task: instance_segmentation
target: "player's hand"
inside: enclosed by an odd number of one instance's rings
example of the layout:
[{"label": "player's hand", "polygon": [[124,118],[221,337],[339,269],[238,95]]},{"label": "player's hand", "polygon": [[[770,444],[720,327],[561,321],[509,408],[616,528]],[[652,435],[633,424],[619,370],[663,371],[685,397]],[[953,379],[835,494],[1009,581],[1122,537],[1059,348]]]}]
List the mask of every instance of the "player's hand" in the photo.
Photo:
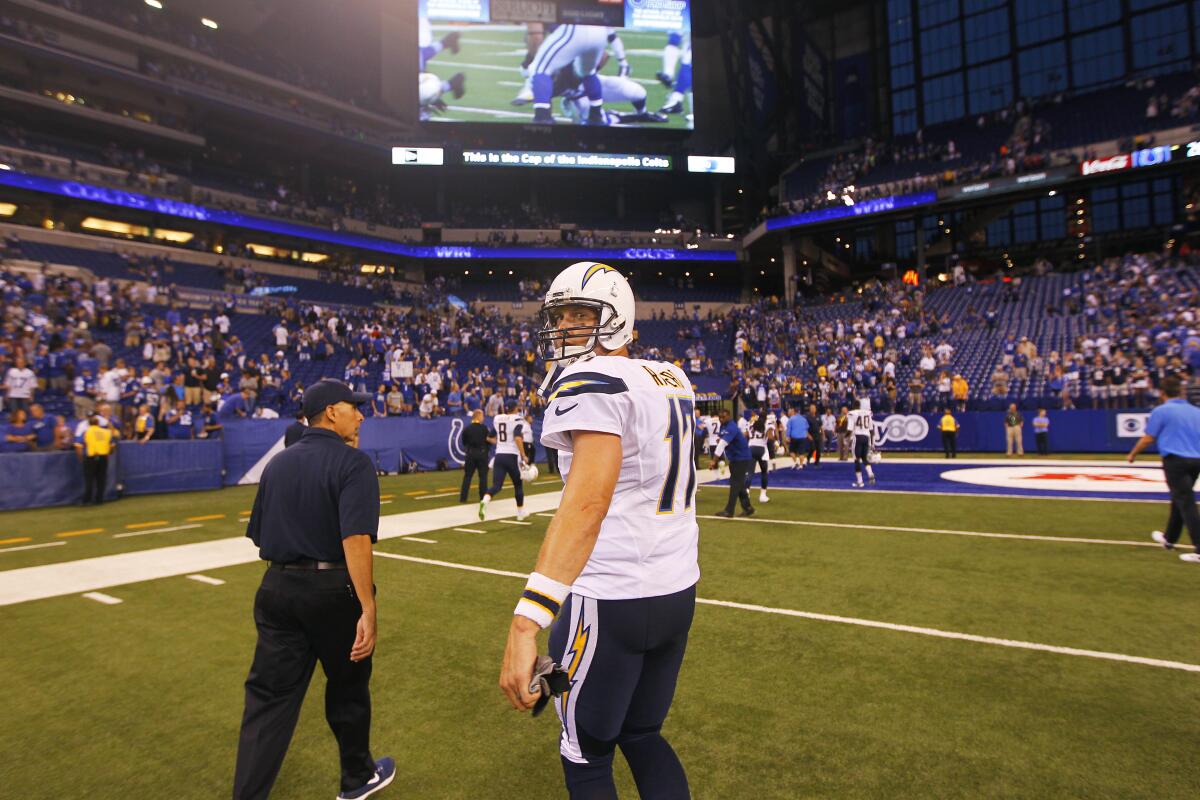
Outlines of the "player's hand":
[{"label": "player's hand", "polygon": [[514,709],[521,711],[530,710],[539,698],[539,694],[530,692],[529,689],[537,656],[537,635],[539,628],[537,624],[528,618],[518,615],[514,615],[509,632],[499,680],[500,687]]},{"label": "player's hand", "polygon": [[1136,455],[1132,454],[1129,454],[1127,458],[1127,462],[1131,464],[1135,463]]},{"label": "player's hand", "polygon": [[718,461],[714,460],[710,462],[709,470],[716,470],[718,467]]},{"label": "player's hand", "polygon": [[631,67],[628,60],[623,59],[619,61],[618,77],[628,77],[631,73]]},{"label": "player's hand", "polygon": [[369,611],[364,610],[357,624],[356,637],[350,655],[350,660],[356,662],[361,661],[371,656],[374,650],[376,642],[376,614],[373,609]]}]

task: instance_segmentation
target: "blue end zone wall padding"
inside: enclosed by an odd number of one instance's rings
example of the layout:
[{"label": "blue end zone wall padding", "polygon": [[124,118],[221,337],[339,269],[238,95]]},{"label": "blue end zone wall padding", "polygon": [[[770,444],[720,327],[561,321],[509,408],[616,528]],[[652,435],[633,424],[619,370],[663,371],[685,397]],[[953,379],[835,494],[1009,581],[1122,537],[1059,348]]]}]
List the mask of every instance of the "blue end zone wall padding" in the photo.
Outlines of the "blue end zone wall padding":
[{"label": "blue end zone wall padding", "polygon": [[[1122,412],[1099,409],[1080,409],[1068,411],[1049,410],[1049,452],[1096,453],[1127,452],[1142,434],[1148,412]],[[883,450],[941,451],[940,414],[909,415],[903,414],[875,414],[876,445]],[[954,414],[959,426],[957,442],[958,450],[965,452],[1005,452],[1004,412],[966,412]],[[1033,425],[1034,413],[1024,411],[1023,446],[1027,453],[1036,453],[1036,443]]]},{"label": "blue end zone wall padding", "polygon": [[[108,498],[115,498],[118,479],[128,494],[209,489],[238,484],[281,440],[291,420],[235,420],[226,423],[221,440],[157,441],[142,445],[122,441],[108,469]],[[461,434],[468,420],[459,417],[428,420],[408,417],[364,419],[360,435],[360,448],[369,454],[379,470],[394,472],[413,463],[426,472],[438,469],[440,463],[453,470],[464,462]],[[0,510],[78,503],[82,496],[82,468],[74,453],[0,454]],[[1126,452],[1142,432],[1147,414],[1098,410],[1050,411],[1050,452]],[[876,442],[883,451],[941,450],[940,415],[876,414]],[[955,415],[959,423],[959,451],[1004,452],[1003,412],[970,412]],[[1028,454],[1036,451],[1031,413],[1025,413],[1024,446]],[[540,436],[540,420],[533,425],[535,440]],[[537,460],[544,460],[544,450],[538,445]]]},{"label": "blue end zone wall padding", "polygon": [[[50,506],[57,506],[80,503],[83,495],[83,472],[81,462],[73,452],[49,453],[12,453],[0,455],[0,509],[6,510]],[[118,496],[116,490],[118,465],[110,458],[105,497],[110,500]],[[119,463],[119,453],[114,459]]]},{"label": "blue end zone wall padding", "polygon": [[118,445],[117,467],[118,479],[123,486],[123,493],[132,495],[154,493],[188,491],[221,488],[223,470],[222,441],[214,439],[186,441],[153,441],[143,444],[123,442]]}]

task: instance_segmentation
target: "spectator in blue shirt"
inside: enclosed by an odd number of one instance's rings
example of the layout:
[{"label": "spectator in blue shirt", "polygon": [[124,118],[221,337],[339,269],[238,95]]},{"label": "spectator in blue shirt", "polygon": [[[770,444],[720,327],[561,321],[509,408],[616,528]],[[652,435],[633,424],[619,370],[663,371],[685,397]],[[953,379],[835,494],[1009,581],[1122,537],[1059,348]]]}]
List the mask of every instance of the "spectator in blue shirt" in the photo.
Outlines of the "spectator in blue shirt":
[{"label": "spectator in blue shirt", "polygon": [[17,409],[12,412],[10,420],[4,431],[3,444],[3,452],[10,453],[19,453],[30,452],[36,449],[36,434],[27,419],[26,412],[22,409]]},{"label": "spectator in blue shirt", "polygon": [[791,415],[788,419],[786,429],[789,446],[789,452],[793,461],[793,468],[803,469],[805,460],[809,452],[810,426],[809,421],[797,409],[793,409]]},{"label": "spectator in blue shirt", "polygon": [[193,416],[183,400],[175,400],[175,406],[168,412],[166,420],[169,438],[173,440],[184,440],[193,439],[195,434]]},{"label": "spectator in blue shirt", "polygon": [[31,406],[29,424],[36,437],[35,442],[38,451],[51,450],[55,440],[55,425],[54,420],[46,416],[42,405],[36,403]]}]

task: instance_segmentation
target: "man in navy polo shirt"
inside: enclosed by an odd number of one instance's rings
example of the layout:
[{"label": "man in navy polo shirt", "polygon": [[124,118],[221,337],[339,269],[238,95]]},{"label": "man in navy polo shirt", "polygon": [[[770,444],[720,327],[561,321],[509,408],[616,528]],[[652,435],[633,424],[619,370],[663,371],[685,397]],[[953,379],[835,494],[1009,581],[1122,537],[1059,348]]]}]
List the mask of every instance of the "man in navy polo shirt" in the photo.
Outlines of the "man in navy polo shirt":
[{"label": "man in navy polo shirt", "polygon": [[721,427],[716,448],[710,468],[715,470],[717,466],[717,459],[723,455],[728,459],[730,474],[730,490],[726,507],[715,516],[733,517],[736,503],[740,501],[743,510],[741,516],[748,517],[753,515],[755,511],[750,502],[747,486],[747,478],[752,462],[748,441],[737,424],[732,418],[728,409],[721,409],[718,416]]},{"label": "man in navy polo shirt", "polygon": [[1162,458],[1163,468],[1171,494],[1171,509],[1166,531],[1152,531],[1151,538],[1169,550],[1174,548],[1186,526],[1195,552],[1180,554],[1180,560],[1200,564],[1200,513],[1197,509],[1194,487],[1200,475],[1200,409],[1188,403],[1184,396],[1184,386],[1179,377],[1171,376],[1163,380],[1161,388],[1166,401],[1152,411],[1146,426],[1146,434],[1135,444],[1128,457],[1129,463],[1133,463],[1137,455],[1155,443]]},{"label": "man in navy polo shirt", "polygon": [[371,549],[377,538],[380,504],[378,479],[371,458],[348,443],[356,440],[363,417],[358,407],[371,396],[354,392],[341,381],[326,379],[313,384],[304,394],[302,412],[310,423],[298,442],[274,456],[263,471],[246,533],[269,564],[255,599],[254,614],[259,638],[245,687],[245,703],[232,796],[237,800],[267,798],[285,756],[316,663],[320,660],[327,679],[325,702],[327,720],[337,740],[341,766],[341,800],[357,800],[375,793],[393,781],[396,769],[392,758],[373,759],[369,746],[371,710],[369,682],[376,639],[376,611]]}]

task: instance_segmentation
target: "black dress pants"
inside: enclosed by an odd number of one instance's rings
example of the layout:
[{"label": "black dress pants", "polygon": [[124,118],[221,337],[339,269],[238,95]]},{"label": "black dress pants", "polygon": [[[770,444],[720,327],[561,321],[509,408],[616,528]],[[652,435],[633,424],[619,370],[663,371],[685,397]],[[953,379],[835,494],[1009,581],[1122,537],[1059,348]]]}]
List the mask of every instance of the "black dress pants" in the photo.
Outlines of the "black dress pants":
[{"label": "black dress pants", "polygon": [[1180,540],[1183,528],[1187,528],[1193,546],[1200,552],[1200,513],[1197,509],[1194,487],[1200,473],[1200,458],[1189,458],[1171,455],[1163,457],[1163,468],[1171,496],[1171,509],[1167,527],[1164,532],[1167,540],[1173,544]]},{"label": "black dress pants", "polygon": [[371,707],[369,684],[373,658],[353,662],[349,659],[362,610],[347,570],[282,570],[272,565],[265,574],[255,599],[254,616],[259,638],[245,687],[245,709],[240,733],[233,792],[234,800],[267,799],[286,754],[315,665],[319,660],[326,675],[325,716],[339,747],[342,792],[363,787],[374,775],[374,763],[369,746]]},{"label": "black dress pants", "polygon": [[957,455],[957,433],[954,431],[942,431],[942,440],[945,458],[955,458]]},{"label": "black dress pants", "polygon": [[82,503],[87,504],[91,503],[98,504],[102,503],[107,485],[107,476],[108,456],[85,456],[83,463],[84,491]]},{"label": "black dress pants", "polygon": [[731,514],[735,511],[736,503],[740,501],[743,510],[751,510],[751,504],[747,487],[748,477],[752,464],[751,460],[729,461],[730,475],[729,497],[724,512]]},{"label": "black dress pants", "polygon": [[464,464],[464,471],[459,502],[463,503],[467,502],[473,475],[477,471],[479,475],[479,497],[481,501],[487,490],[489,469],[488,464],[488,455],[482,455],[468,455]]}]

